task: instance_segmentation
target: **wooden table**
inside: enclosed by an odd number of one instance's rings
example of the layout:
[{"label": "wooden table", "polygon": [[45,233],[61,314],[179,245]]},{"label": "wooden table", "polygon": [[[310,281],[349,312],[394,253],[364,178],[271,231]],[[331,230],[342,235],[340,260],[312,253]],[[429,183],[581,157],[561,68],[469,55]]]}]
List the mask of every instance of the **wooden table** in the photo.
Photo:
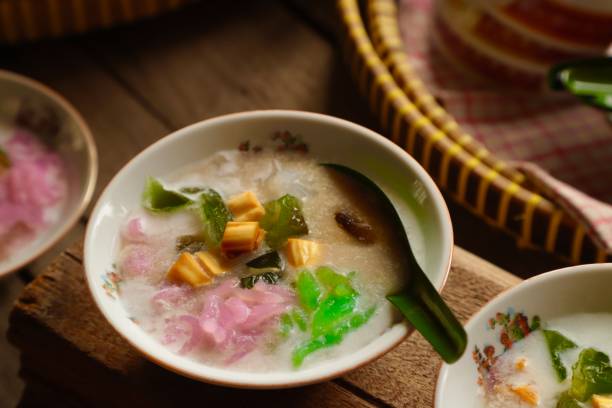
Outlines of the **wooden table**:
[{"label": "wooden table", "polygon": [[[88,122],[95,136],[100,156],[100,175],[96,196],[112,177],[133,155],[165,134],[196,121],[226,113],[252,109],[277,108],[309,110],[339,116],[375,129],[377,124],[350,79],[335,40],[335,12],[332,1],[295,0],[280,2],[263,1],[203,2],[168,16],[113,30],[83,36],[0,50],[0,68],[16,71],[35,78],[56,89],[75,105]],[[516,248],[513,241],[448,201],[455,228],[456,243],[523,278],[559,266],[558,262],[543,254]],[[80,239],[87,219],[87,213],[68,237],[46,256],[16,275],[0,280],[0,334],[7,331],[9,310],[26,283],[30,281],[71,242]],[[13,406],[19,400],[24,384],[16,375],[19,367],[18,352],[1,336],[0,344],[0,406]],[[57,384],[42,386],[46,381],[28,382],[27,396],[56,392]],[[30,321],[31,335],[42,337],[48,323],[39,315]],[[72,296],[68,288],[56,287],[44,300],[51,303],[64,296]],[[339,380],[345,392],[368,393],[355,382]],[[28,373],[36,372],[28,353],[23,353]],[[367,381],[365,374],[379,366],[373,365],[353,375]],[[26,339],[44,350],[44,344],[34,337]],[[394,401],[392,397],[377,396],[371,401]],[[22,306],[28,303],[27,290],[18,303]],[[45,274],[34,286],[47,282],[49,274]],[[25,345],[16,336],[16,340],[25,351]],[[39,325],[40,333],[34,331],[35,323]],[[478,268],[467,268],[476,274]],[[97,389],[97,393],[113,391]]]}]

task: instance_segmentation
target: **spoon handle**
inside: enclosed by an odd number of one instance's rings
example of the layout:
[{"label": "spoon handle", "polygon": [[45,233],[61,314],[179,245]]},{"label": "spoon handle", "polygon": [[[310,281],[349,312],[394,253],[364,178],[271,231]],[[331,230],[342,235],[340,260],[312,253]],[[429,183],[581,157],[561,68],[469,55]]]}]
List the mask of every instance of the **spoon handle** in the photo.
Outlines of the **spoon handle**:
[{"label": "spoon handle", "polygon": [[403,315],[423,336],[446,363],[452,363],[456,361],[462,356],[467,344],[467,335],[461,324],[457,319],[431,283],[421,272],[414,275],[412,284],[399,293],[387,296],[388,300],[398,308]]},{"label": "spoon handle", "polygon": [[593,58],[570,61],[553,66],[549,71],[548,78],[550,87],[555,90],[566,90],[588,104],[606,111],[612,111],[612,57],[599,57]]}]

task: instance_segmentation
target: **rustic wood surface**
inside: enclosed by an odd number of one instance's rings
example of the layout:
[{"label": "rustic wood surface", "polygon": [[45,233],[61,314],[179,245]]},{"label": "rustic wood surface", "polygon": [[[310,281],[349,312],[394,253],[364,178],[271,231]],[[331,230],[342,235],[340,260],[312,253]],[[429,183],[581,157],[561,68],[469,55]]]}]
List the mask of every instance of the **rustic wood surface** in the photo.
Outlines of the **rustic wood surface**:
[{"label": "rustic wood surface", "polygon": [[[0,68],[12,70],[40,80],[60,92],[81,112],[93,131],[100,155],[100,176],[96,192],[96,197],[113,175],[135,154],[164,135],[184,125],[220,114],[249,109],[283,108],[309,110],[343,117],[376,130],[376,121],[367,110],[367,104],[358,94],[349,76],[334,37],[336,19],[333,0],[291,0],[282,2],[263,1],[203,2],[167,16],[110,31],[10,48],[0,48]],[[544,254],[516,248],[514,241],[448,200],[458,244],[521,277],[528,277],[559,266],[559,262]],[[41,273],[45,266],[71,242],[82,234],[88,214],[64,241],[32,265],[17,274],[0,280],[0,407],[15,406],[25,385],[16,377],[18,353],[4,341],[9,309],[25,283]],[[25,397],[32,403],[33,394],[44,396],[53,387],[41,380],[36,384],[29,382]]]},{"label": "rustic wood surface", "polygon": [[[36,383],[51,384],[84,405],[95,406],[166,406],[196,401],[199,395],[206,399],[207,404],[223,403],[231,406],[238,405],[246,399],[257,405],[273,405],[275,401],[291,401],[294,406],[320,406],[343,407],[364,406],[431,407],[433,389],[440,360],[420,335],[413,335],[394,350],[375,362],[352,372],[348,376],[318,385],[283,391],[246,391],[201,384],[178,376],[156,366],[144,358],[113,330],[94,305],[85,283],[82,262],[82,246],[78,243],[56,258],[46,271],[27,286],[18,299],[10,320],[9,339],[22,351],[21,364],[25,379],[33,378]],[[495,295],[521,280],[485,261],[456,247],[451,273],[443,295],[460,318],[464,321]]]}]

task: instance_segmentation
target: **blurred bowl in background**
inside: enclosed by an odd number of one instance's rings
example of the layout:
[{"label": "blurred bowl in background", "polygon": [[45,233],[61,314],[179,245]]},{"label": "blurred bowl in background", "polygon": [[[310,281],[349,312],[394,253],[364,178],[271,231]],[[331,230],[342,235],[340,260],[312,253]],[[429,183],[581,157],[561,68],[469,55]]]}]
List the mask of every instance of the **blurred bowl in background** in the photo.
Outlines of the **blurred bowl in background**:
[{"label": "blurred bowl in background", "polygon": [[10,132],[17,128],[26,130],[44,139],[61,158],[64,164],[67,187],[66,196],[55,221],[46,226],[31,239],[16,248],[0,259],[0,277],[25,266],[40,256],[61,239],[77,222],[91,200],[94,190],[98,171],[97,152],[91,132],[80,114],[61,96],[47,87],[33,80],[17,74],[0,70],[0,130]]},{"label": "blurred bowl in background", "polygon": [[432,26],[432,41],[436,49],[455,65],[476,75],[489,78],[501,85],[513,86],[517,84],[537,88],[543,88],[548,70],[552,65],[570,60],[603,55],[612,38],[612,3],[599,1],[555,0],[437,0]]}]

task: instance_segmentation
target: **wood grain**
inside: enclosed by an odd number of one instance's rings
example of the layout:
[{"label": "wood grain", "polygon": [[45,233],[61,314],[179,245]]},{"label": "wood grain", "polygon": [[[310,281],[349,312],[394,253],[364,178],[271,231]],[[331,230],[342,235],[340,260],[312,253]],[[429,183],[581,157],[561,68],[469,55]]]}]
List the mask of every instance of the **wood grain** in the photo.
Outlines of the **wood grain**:
[{"label": "wood grain", "polygon": [[9,311],[13,308],[13,303],[17,298],[23,287],[23,285],[16,275],[12,275],[0,279],[0,368],[0,406],[15,406],[19,400],[24,385],[22,380],[18,378],[19,362],[17,350],[6,340],[6,334],[8,327],[8,319]]},{"label": "wood grain", "polygon": [[[68,392],[84,403],[96,406],[127,406],[136,403],[151,406],[186,403],[197,395],[205,395],[207,403],[222,403],[234,406],[247,399],[257,404],[273,404],[278,401],[290,401],[297,406],[327,406],[340,407],[377,405],[406,406],[429,406],[439,361],[430,348],[419,335],[413,335],[396,349],[377,361],[353,372],[341,379],[309,387],[274,392],[235,390],[203,384],[180,377],[162,369],[149,362],[128,345],[105,321],[93,303],[84,282],[84,274],[81,262],[82,248],[78,245],[72,247],[53,262],[48,269],[23,291],[11,316],[10,340],[21,349],[24,373]],[[443,295],[461,319],[465,320],[490,298],[520,280],[458,248],[455,253],[451,275]],[[100,389],[113,391],[100,394]],[[57,374],[61,365],[62,375]]]},{"label": "wood grain", "polygon": [[[332,45],[277,2],[236,1],[232,2],[202,2],[158,20],[84,38],[81,44],[102,64],[114,72],[117,77],[154,112],[174,129],[206,118],[243,110],[276,108],[315,111],[352,119],[362,123],[371,120],[371,116],[355,89],[337,52]],[[173,27],[169,30],[160,30],[161,26]]]}]

